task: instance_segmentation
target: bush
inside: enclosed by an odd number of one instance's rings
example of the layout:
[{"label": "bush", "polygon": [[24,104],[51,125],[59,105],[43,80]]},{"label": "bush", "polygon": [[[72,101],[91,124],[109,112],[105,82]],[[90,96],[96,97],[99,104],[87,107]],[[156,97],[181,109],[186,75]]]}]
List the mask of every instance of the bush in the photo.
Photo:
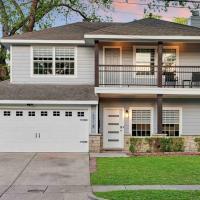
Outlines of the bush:
[{"label": "bush", "polygon": [[[146,152],[183,152],[184,150],[184,138],[178,137],[158,137],[134,138],[134,137],[130,139],[130,146],[129,148],[130,152],[135,153],[133,152],[138,152],[138,150],[142,149],[142,145],[147,145],[148,143],[148,150],[147,148]],[[200,150],[200,137],[199,139],[199,152]]]},{"label": "bush", "polygon": [[199,153],[200,151],[200,138],[195,138],[195,142],[197,143],[198,151]]}]

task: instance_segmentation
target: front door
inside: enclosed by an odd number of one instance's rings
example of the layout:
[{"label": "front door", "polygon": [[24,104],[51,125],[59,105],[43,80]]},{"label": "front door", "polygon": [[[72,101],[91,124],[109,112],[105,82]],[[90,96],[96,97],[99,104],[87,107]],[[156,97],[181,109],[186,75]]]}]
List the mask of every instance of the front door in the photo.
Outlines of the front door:
[{"label": "front door", "polygon": [[123,113],[123,109],[121,108],[105,108],[104,111],[104,122],[103,141],[103,147],[107,149],[116,149],[120,148],[120,149],[124,147],[124,126]]}]

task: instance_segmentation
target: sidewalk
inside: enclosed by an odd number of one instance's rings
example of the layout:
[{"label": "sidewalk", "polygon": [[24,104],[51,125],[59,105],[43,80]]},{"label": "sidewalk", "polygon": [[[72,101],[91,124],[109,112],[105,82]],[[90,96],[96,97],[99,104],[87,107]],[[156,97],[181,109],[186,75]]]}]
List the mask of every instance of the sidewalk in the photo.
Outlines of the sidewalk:
[{"label": "sidewalk", "polygon": [[97,186],[92,186],[93,193],[94,192],[107,192],[111,191],[126,190],[200,190],[200,185],[99,185]]}]

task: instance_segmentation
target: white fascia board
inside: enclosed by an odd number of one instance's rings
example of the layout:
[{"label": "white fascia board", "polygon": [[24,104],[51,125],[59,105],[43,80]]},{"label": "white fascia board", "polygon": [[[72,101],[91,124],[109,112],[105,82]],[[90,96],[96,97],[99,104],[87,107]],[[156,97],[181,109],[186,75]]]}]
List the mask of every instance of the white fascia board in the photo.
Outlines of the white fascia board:
[{"label": "white fascia board", "polygon": [[40,104],[57,105],[97,105],[98,103],[98,101],[70,101],[57,101],[53,100],[55,101],[45,100],[0,100],[0,104]]},{"label": "white fascia board", "polygon": [[200,89],[198,88],[138,88],[117,88],[117,87],[115,88],[95,87],[95,93],[98,94],[124,94],[128,95],[133,94],[133,95],[150,94],[155,94],[172,95],[192,95],[197,96],[195,95],[200,95]]},{"label": "white fascia board", "polygon": [[85,33],[84,38],[89,39],[141,39],[158,40],[200,40],[200,36],[150,36],[146,35],[148,36],[138,35],[94,35],[86,34]]},{"label": "white fascia board", "polygon": [[31,40],[15,39],[1,39],[0,42],[4,44],[85,44],[85,40]]}]

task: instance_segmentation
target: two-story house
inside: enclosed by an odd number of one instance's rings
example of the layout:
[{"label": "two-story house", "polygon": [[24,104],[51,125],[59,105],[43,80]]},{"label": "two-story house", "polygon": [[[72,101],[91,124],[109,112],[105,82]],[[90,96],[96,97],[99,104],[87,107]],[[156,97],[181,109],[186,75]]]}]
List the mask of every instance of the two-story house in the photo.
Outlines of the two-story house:
[{"label": "two-story house", "polygon": [[54,28],[17,35],[0,40],[10,51],[11,64],[10,73],[10,81],[4,81],[0,83],[0,151],[5,152],[89,152],[89,142],[92,150],[99,150],[100,146],[104,149],[119,150],[125,147],[126,138],[135,137],[150,137],[154,135],[163,135],[171,137],[182,136],[189,138],[200,135],[200,28],[149,18],[126,23],[97,23],[81,22]]}]

